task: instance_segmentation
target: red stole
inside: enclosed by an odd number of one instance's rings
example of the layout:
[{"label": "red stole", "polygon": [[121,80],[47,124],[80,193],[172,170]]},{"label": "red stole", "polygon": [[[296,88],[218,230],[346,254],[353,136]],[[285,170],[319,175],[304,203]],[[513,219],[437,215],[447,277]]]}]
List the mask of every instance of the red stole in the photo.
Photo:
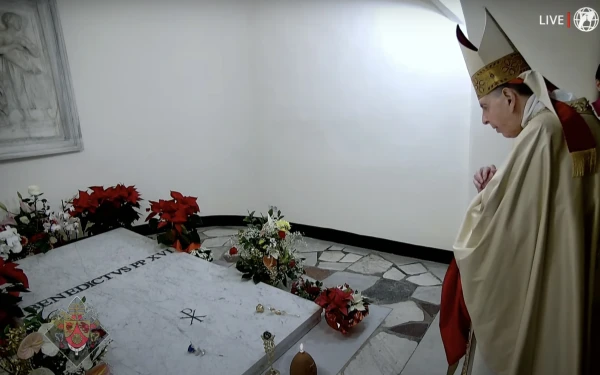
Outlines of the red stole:
[{"label": "red stole", "polygon": [[456,364],[466,353],[471,325],[470,317],[465,304],[459,270],[455,259],[453,259],[443,280],[440,313],[440,327],[441,335],[449,366]]}]

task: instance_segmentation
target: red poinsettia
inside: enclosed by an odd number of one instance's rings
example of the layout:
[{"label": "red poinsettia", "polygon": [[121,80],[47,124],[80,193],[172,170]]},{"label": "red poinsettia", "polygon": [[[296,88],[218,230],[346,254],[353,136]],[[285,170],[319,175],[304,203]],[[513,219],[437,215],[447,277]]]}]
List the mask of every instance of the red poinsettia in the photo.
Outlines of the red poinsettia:
[{"label": "red poinsettia", "polygon": [[[73,209],[73,216],[81,218],[82,227],[91,234],[98,234],[119,227],[130,227],[138,219],[140,215],[136,210],[139,206],[139,202],[141,201],[140,194],[134,186],[126,186],[122,184],[106,188],[99,186],[94,186],[90,187],[91,193],[87,191],[79,191],[79,196],[72,201]],[[87,230],[87,223],[94,224]]]},{"label": "red poinsettia", "polygon": [[[6,262],[0,257],[0,285],[5,285],[3,284],[9,283],[14,285],[21,284],[26,288],[29,288],[28,279],[24,272],[20,269],[16,268],[19,266],[15,263],[10,262]],[[20,295],[19,291],[12,291],[8,293],[16,297]]]},{"label": "red poinsettia", "polygon": [[330,288],[325,290],[319,295],[315,301],[318,305],[325,309],[325,319],[328,325],[334,329],[339,331],[343,334],[348,333],[350,329],[361,322],[369,314],[368,299],[363,297],[359,293],[354,291],[346,284],[336,288]]},{"label": "red poinsettia", "polygon": [[197,201],[197,197],[185,196],[178,192],[172,191],[170,196],[174,199],[168,200],[150,201],[151,207],[146,210],[151,212],[146,219],[146,222],[158,215],[160,219],[157,228],[159,229],[164,227],[169,224],[173,224],[174,228],[180,233],[182,229],[182,225],[188,221],[189,216],[196,214],[200,211]]},{"label": "red poinsettia", "polygon": [[0,285],[11,284],[9,287],[3,288],[0,292],[0,327],[13,324],[16,318],[23,317],[23,313],[17,304],[22,300],[19,296],[21,292],[27,292],[29,286],[27,277],[22,270],[17,268],[17,264],[10,262],[6,262],[0,257]]},{"label": "red poinsettia", "polygon": [[189,252],[199,249],[201,247],[199,235],[196,231],[188,231],[192,228],[201,224],[200,217],[196,214],[201,212],[197,202],[197,197],[185,196],[180,193],[175,191],[171,191],[171,200],[150,201],[150,208],[147,209],[150,213],[146,219],[149,223],[151,228],[157,230],[165,228],[166,232],[157,237],[158,242],[173,247],[178,251]]},{"label": "red poinsettia", "polygon": [[326,312],[333,312],[338,311],[345,316],[349,315],[348,314],[348,309],[349,305],[352,300],[352,293],[343,290],[339,288],[329,288],[322,292],[320,296],[314,302],[323,308],[324,308]]}]

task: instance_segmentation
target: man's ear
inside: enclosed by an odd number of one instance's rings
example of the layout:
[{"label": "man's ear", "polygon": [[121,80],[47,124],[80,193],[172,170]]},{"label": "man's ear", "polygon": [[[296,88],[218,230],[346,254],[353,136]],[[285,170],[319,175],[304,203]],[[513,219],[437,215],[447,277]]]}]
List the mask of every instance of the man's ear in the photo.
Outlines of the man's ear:
[{"label": "man's ear", "polygon": [[600,80],[596,79],[596,87],[598,90],[599,92],[600,90]]},{"label": "man's ear", "polygon": [[510,108],[512,111],[515,107],[516,103],[516,96],[517,96],[515,91],[508,88],[504,88],[502,91],[502,95],[508,102]]}]

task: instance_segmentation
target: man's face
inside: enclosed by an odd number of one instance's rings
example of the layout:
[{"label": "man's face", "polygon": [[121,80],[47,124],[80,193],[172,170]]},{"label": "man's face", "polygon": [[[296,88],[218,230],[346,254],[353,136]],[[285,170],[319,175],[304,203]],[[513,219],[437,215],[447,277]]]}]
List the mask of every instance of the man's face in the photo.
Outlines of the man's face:
[{"label": "man's face", "polygon": [[521,124],[522,114],[516,114],[516,108],[517,94],[512,90],[504,88],[500,93],[495,91],[478,100],[482,109],[482,120],[483,124],[489,125],[499,133],[508,138],[514,138],[518,136],[522,129]]}]

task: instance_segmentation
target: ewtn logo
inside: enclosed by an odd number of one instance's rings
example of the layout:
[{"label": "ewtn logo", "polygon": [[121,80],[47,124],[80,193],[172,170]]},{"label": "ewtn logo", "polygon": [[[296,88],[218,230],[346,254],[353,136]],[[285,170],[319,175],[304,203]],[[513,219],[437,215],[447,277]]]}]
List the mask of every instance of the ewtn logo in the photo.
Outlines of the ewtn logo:
[{"label": "ewtn logo", "polygon": [[564,26],[570,29],[572,25],[579,30],[585,32],[590,32],[596,29],[600,22],[599,14],[593,9],[589,7],[584,7],[577,10],[571,18],[571,12],[569,12],[565,15],[540,15],[540,25],[549,26]]}]

